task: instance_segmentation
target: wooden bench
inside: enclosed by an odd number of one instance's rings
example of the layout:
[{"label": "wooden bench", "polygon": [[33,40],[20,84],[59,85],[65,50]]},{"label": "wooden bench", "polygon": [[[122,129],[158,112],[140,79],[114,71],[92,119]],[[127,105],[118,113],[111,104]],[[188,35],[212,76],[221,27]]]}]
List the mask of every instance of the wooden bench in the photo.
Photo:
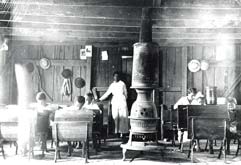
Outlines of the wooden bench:
[{"label": "wooden bench", "polygon": [[59,122],[54,122],[53,129],[53,136],[56,147],[55,149],[55,153],[54,162],[58,161],[57,160],[57,154],[60,159],[60,151],[59,142],[79,141],[83,142],[82,151],[82,157],[86,156],[85,157],[85,161],[86,163],[89,155],[88,149],[89,141],[90,137],[89,136],[91,133],[89,129],[91,124],[89,123],[91,122],[83,121],[57,121]]},{"label": "wooden bench", "polygon": [[[221,153],[222,150],[224,154],[224,158],[226,158],[225,149],[226,151],[226,131],[227,127],[228,113],[227,109],[225,105],[204,105],[206,106],[200,105],[188,105],[187,116],[187,121],[188,139],[191,139],[188,157],[190,156],[190,152],[193,153],[194,141],[196,138],[196,140],[201,139],[207,139],[211,142],[213,140],[223,140],[220,148],[220,152],[218,157],[220,158],[222,151]],[[210,151],[212,151],[212,143],[210,143]],[[193,160],[193,154],[192,155],[192,162]],[[223,150],[224,147],[224,152]]]},{"label": "wooden bench", "polygon": [[172,108],[173,107],[169,108],[165,105],[161,104],[160,107],[160,127],[161,139],[167,138],[172,140],[172,144],[175,145],[176,136],[177,126],[177,120],[176,122],[177,114],[176,116],[177,111]]},{"label": "wooden bench", "polygon": [[[54,141],[56,146],[54,162],[55,161],[56,163],[57,159],[57,155],[60,159],[60,151],[59,142],[62,141],[70,142],[73,141],[80,141],[83,143],[82,148],[82,156],[84,157],[85,154],[85,162],[87,162],[87,158],[89,157],[88,149],[89,151],[89,142],[92,138],[93,117],[93,113],[92,112],[69,110],[60,110],[55,112],[54,124],[52,127],[52,132]],[[69,150],[71,153],[72,149],[72,147],[70,144],[69,146]]]},{"label": "wooden bench", "polygon": [[3,144],[3,142],[7,141],[12,143],[13,142],[16,147],[16,149],[15,153],[17,154],[18,150],[18,146],[17,142],[18,136],[18,116],[16,112],[17,111],[9,111],[4,109],[3,111],[1,108],[0,113],[0,146],[2,151],[3,157],[4,159],[5,157],[4,149]]},{"label": "wooden bench", "polygon": [[216,118],[210,117],[212,118],[201,116],[195,116],[191,117],[190,116],[191,124],[190,122],[191,131],[188,131],[188,135],[191,136],[190,148],[188,156],[189,157],[191,153],[191,161],[194,162],[193,153],[193,151],[195,143],[195,139],[199,139],[218,140],[222,140],[222,141],[218,158],[220,158],[222,153],[224,154],[224,161],[226,161],[226,152],[225,154],[226,148],[226,118]]},{"label": "wooden bench", "polygon": [[179,105],[177,111],[177,128],[180,132],[181,131],[180,143],[179,148],[182,153],[183,151],[183,141],[184,131],[187,131],[187,113],[188,109],[187,105]]}]

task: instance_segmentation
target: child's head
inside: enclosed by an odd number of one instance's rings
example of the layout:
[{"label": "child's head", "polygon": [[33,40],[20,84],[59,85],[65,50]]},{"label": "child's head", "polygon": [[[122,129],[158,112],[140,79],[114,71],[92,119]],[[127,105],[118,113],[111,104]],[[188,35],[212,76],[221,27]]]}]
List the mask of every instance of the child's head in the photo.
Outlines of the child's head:
[{"label": "child's head", "polygon": [[197,93],[197,89],[195,88],[189,88],[187,92],[188,95],[187,96],[189,100],[193,100],[195,96]]},{"label": "child's head", "polygon": [[89,93],[86,93],[85,98],[86,102],[89,104],[92,102],[93,98],[93,94],[91,92],[87,92]]},{"label": "child's head", "polygon": [[228,97],[227,100],[227,108],[230,109],[235,109],[237,104],[237,100],[233,97]]},{"label": "child's head", "polygon": [[41,92],[38,92],[36,96],[36,99],[37,103],[41,104],[42,105],[46,103],[46,97],[45,93]]},{"label": "child's head", "polygon": [[74,102],[74,104],[77,108],[78,106],[80,110],[81,109],[85,102],[85,98],[82,96],[76,96]]}]

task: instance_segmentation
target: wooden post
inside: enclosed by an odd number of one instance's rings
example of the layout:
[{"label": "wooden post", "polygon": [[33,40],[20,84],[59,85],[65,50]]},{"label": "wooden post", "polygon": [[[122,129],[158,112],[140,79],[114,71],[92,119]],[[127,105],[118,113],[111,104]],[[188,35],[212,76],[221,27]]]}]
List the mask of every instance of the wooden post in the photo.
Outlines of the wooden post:
[{"label": "wooden post", "polygon": [[[5,74],[8,73],[9,69],[10,68],[5,68],[9,66],[5,64],[7,63],[6,62],[7,52],[3,50],[0,50],[0,92],[1,90],[0,95],[0,104],[7,104],[8,102],[8,88],[7,83],[9,78],[8,75]],[[3,42],[4,42],[2,38],[0,41],[0,47],[1,47]],[[0,37],[3,38],[1,35]]]},{"label": "wooden post", "polygon": [[34,94],[32,81],[31,77],[31,73],[28,68],[28,65],[24,64],[15,64],[15,70],[17,83],[18,91],[18,105],[22,106],[23,107],[28,107],[29,103],[33,102],[35,101],[35,97]]}]

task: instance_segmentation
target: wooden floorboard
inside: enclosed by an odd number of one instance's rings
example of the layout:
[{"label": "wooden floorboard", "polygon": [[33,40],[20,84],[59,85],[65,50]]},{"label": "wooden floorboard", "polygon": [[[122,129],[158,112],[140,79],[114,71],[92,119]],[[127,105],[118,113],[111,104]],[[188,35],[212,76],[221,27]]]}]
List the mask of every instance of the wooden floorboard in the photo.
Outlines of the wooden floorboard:
[{"label": "wooden floorboard", "polygon": [[[88,160],[89,164],[107,165],[112,164],[114,165],[119,164],[130,164],[130,160],[132,164],[145,164],[149,163],[154,164],[188,164],[192,164],[190,159],[187,158],[188,147],[189,145],[187,141],[184,146],[184,151],[182,154],[178,149],[178,147],[173,147],[170,142],[161,142],[163,146],[163,149],[150,152],[143,152],[143,154],[139,154],[139,151],[127,151],[126,156],[126,161],[122,161],[122,151],[120,147],[121,141],[120,139],[107,139],[106,145],[102,143],[101,151],[96,154],[94,149],[90,148],[90,159]],[[54,148],[50,148],[50,144],[48,144],[49,151],[44,158],[40,157],[41,153],[40,151],[35,151],[35,157],[30,160],[29,161],[27,156],[25,157],[20,154],[15,156],[15,150],[14,146],[10,147],[9,143],[4,145],[6,157],[5,161],[0,155],[0,164],[39,164],[44,165],[53,164],[54,152]],[[220,144],[221,143],[217,142],[217,146],[214,146],[214,154],[210,155],[208,151],[199,152],[195,151],[194,154],[194,158],[195,164],[224,164],[223,157],[220,159],[218,159],[218,149]],[[84,164],[84,158],[80,157],[81,153],[81,149],[75,149],[71,157],[67,157],[67,147],[66,143],[62,143],[63,147],[63,151],[61,154],[62,159],[58,160],[57,164],[65,165],[70,164]],[[231,143],[231,154],[226,156],[228,157],[226,159],[228,164],[241,164],[241,151],[238,157],[235,157],[235,155],[237,144]],[[201,146],[203,149],[206,141],[201,141]],[[133,157],[138,156],[139,156],[132,160]],[[38,145],[37,145],[35,149],[38,149]]]}]

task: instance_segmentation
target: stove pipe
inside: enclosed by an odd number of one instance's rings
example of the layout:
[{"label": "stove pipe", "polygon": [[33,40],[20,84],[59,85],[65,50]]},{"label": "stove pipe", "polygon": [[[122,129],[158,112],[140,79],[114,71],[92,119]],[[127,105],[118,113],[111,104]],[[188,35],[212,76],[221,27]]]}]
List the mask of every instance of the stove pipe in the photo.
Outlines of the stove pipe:
[{"label": "stove pipe", "polygon": [[152,42],[152,22],[150,14],[151,12],[150,8],[143,8],[142,13],[141,29],[140,32],[139,42],[134,44],[134,52],[132,74],[132,86],[137,92],[137,99],[133,104],[131,110],[131,115],[129,116],[130,120],[131,130],[132,132],[149,133],[153,133],[157,132],[157,121],[158,119],[156,107],[152,100],[152,93],[153,89],[157,86],[157,66],[159,50],[158,44]]}]

